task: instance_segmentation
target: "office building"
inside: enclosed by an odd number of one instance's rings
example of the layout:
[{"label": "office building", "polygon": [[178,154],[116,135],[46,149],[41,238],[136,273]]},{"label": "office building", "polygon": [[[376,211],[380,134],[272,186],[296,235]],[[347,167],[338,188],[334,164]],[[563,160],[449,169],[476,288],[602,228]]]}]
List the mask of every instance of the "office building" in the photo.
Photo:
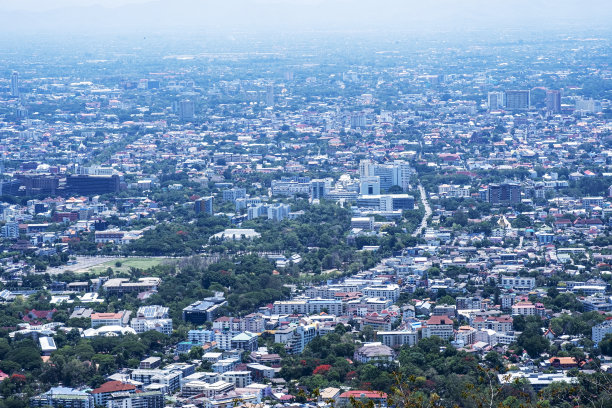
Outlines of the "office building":
[{"label": "office building", "polygon": [[360,194],[365,195],[380,195],[381,187],[380,181],[380,177],[376,176],[366,176],[360,179]]},{"label": "office building", "polygon": [[414,197],[407,194],[385,194],[381,195],[359,195],[356,201],[357,207],[380,211],[410,210],[414,209]]},{"label": "office building", "polygon": [[101,194],[118,193],[120,190],[120,178],[118,175],[104,176],[82,175],[70,175],[66,177],[66,191],[70,194],[86,195],[84,196]]},{"label": "office building", "polygon": [[[409,189],[410,185],[410,180],[414,172],[414,170],[409,163],[399,160],[393,162],[382,164],[374,163],[370,160],[361,160],[359,164],[359,172],[360,180],[364,181],[367,177],[367,182],[375,182],[371,177],[378,177],[379,189],[381,191],[387,191],[393,186],[399,186],[405,191]],[[363,194],[370,194],[361,190]],[[379,193],[370,193],[373,194],[381,194]]]},{"label": "office building", "polygon": [[331,179],[314,179],[310,181],[310,190],[309,195],[311,199],[322,199],[326,197],[329,192],[331,188]]},{"label": "office building", "polygon": [[271,185],[272,195],[293,196],[297,194],[309,195],[311,186],[309,177],[282,177],[281,180],[272,180]]},{"label": "office building", "polygon": [[182,316],[184,321],[196,324],[202,324],[207,321],[212,321],[215,317],[217,309],[225,305],[226,301],[222,292],[215,292],[215,296],[207,298],[201,301],[197,301],[186,307],[183,310]]}]

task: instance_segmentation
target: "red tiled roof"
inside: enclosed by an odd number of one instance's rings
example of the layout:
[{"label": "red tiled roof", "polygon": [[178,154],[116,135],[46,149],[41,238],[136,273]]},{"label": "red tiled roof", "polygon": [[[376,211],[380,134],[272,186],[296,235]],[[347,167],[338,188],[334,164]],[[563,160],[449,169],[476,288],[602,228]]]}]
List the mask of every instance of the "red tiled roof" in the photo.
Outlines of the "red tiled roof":
[{"label": "red tiled roof", "polygon": [[427,325],[439,325],[448,324],[452,325],[453,323],[452,319],[450,317],[446,316],[431,316],[429,320],[427,321]]},{"label": "red tiled roof", "polygon": [[385,399],[387,398],[387,394],[383,392],[377,391],[354,390],[350,391],[347,391],[341,394],[339,398],[367,398],[378,399],[380,398]]},{"label": "red tiled roof", "polygon": [[131,391],[136,389],[136,386],[118,381],[108,381],[92,391],[91,392],[92,394],[107,393],[125,391]]}]

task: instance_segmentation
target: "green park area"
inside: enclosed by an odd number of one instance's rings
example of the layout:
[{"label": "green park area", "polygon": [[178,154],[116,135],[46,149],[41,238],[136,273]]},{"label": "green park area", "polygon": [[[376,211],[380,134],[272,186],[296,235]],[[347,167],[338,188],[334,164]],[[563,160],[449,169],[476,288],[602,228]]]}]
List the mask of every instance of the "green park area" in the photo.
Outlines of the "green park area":
[{"label": "green park area", "polygon": [[126,258],[110,260],[107,262],[90,267],[87,272],[95,274],[104,273],[108,268],[112,268],[115,273],[128,272],[133,268],[145,270],[169,261],[167,258],[150,258]]}]

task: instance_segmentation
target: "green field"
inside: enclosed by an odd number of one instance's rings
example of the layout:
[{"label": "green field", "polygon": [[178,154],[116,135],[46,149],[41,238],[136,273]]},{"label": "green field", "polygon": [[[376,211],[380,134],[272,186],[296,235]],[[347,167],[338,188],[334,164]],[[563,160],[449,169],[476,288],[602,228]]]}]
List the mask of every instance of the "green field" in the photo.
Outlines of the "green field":
[{"label": "green field", "polygon": [[[123,272],[129,272],[131,267],[144,270],[170,261],[165,258],[121,258],[123,259],[112,260],[92,267],[88,269],[88,272],[98,274],[105,272],[110,266],[116,273]],[[120,262],[122,266],[117,267],[115,262]]]}]

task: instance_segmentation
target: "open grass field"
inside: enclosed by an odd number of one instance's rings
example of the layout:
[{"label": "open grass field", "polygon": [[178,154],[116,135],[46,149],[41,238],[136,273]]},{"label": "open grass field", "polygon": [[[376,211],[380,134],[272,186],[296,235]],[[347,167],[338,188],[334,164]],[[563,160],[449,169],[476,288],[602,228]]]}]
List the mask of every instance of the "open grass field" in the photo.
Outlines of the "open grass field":
[{"label": "open grass field", "polygon": [[[170,262],[170,260],[163,258],[117,258],[119,259],[110,260],[101,264],[88,268],[88,272],[97,274],[104,272],[110,267],[117,273],[122,272],[129,272],[130,268],[136,268],[144,270],[158,265],[165,262]],[[117,267],[117,261],[122,265]]]}]

